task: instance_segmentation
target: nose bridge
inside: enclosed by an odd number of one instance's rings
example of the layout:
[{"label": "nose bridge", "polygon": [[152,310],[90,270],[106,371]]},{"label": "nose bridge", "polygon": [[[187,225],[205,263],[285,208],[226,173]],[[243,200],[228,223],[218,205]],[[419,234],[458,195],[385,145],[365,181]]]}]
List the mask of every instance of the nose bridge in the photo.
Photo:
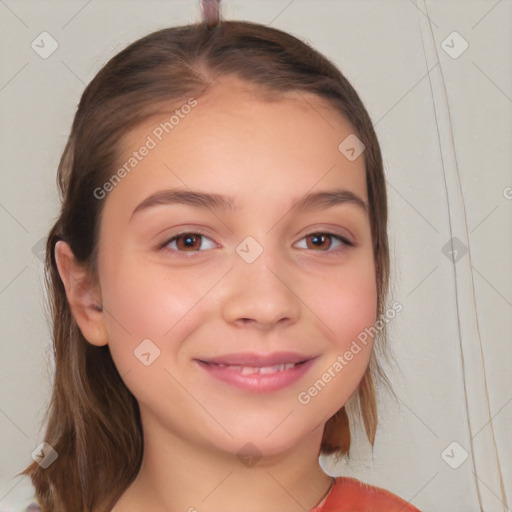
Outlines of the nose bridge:
[{"label": "nose bridge", "polygon": [[284,319],[291,321],[296,321],[300,313],[300,302],[293,290],[292,277],[289,264],[285,260],[285,256],[269,246],[263,247],[253,237],[248,237],[236,248],[235,267],[230,274],[223,304],[223,314],[226,320],[231,322],[251,320],[258,324],[270,326]]}]

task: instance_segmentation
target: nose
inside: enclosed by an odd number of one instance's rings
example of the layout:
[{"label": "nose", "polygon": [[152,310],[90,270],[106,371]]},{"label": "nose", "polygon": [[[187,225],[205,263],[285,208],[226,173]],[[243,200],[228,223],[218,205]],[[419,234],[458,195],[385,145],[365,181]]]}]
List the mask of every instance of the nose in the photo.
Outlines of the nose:
[{"label": "nose", "polygon": [[298,284],[294,280],[289,266],[272,256],[269,251],[264,251],[253,263],[247,263],[241,259],[237,260],[234,268],[226,277],[223,287],[222,315],[225,321],[242,326],[251,324],[262,330],[269,330],[279,324],[283,326],[297,322],[301,313],[301,301],[297,292],[294,288]]}]

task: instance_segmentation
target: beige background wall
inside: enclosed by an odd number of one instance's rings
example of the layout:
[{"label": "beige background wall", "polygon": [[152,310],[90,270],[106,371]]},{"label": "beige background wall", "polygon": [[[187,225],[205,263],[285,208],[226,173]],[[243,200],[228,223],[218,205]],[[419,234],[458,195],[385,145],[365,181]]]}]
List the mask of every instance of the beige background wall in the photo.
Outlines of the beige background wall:
[{"label": "beige background wall", "polygon": [[[382,394],[381,421],[373,454],[361,436],[357,440],[349,465],[321,461],[331,474],[346,474],[392,490],[426,512],[504,511],[512,506],[512,339],[512,143],[512,1],[318,0],[224,1],[223,14],[226,19],[242,19],[268,24],[300,36],[336,62],[358,90],[376,124],[385,159],[391,212],[390,226],[395,296],[404,306],[391,325],[391,343],[399,369],[389,368],[398,401]],[[0,287],[2,355],[0,362],[0,511],[9,512],[27,487],[26,480],[13,476],[31,461],[31,453],[42,440],[39,424],[50,392],[49,332],[44,315],[40,245],[59,208],[54,176],[79,97],[100,66],[126,44],[155,29],[199,20],[197,1],[69,1],[0,1],[1,58],[0,79],[1,148],[0,233],[2,241]],[[43,32],[48,32],[59,47],[44,59],[30,45]],[[51,50],[51,39],[45,39],[45,51]]]}]

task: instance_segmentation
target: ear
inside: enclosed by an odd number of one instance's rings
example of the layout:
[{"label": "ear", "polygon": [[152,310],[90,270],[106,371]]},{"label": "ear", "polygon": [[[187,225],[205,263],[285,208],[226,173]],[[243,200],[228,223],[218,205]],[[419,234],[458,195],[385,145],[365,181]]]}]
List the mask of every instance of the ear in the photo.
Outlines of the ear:
[{"label": "ear", "polygon": [[74,317],[85,339],[95,346],[105,346],[108,342],[108,333],[104,320],[104,313],[101,303],[101,293],[99,284],[94,283],[89,273],[83,264],[78,263],[70,247],[66,242],[58,241],[55,246],[55,257],[58,271],[66,292],[67,299]]}]

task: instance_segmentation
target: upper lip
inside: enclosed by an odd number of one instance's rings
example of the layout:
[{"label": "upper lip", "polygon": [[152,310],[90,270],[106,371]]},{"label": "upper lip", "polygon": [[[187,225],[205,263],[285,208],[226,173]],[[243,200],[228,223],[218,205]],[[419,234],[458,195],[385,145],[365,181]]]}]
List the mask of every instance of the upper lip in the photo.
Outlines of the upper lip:
[{"label": "upper lip", "polygon": [[233,353],[207,358],[198,358],[198,360],[207,363],[237,366],[267,367],[289,363],[299,363],[307,361],[314,358],[316,356],[310,356],[294,352],[275,352],[267,354],[254,353],[250,352],[245,352],[243,353]]}]

